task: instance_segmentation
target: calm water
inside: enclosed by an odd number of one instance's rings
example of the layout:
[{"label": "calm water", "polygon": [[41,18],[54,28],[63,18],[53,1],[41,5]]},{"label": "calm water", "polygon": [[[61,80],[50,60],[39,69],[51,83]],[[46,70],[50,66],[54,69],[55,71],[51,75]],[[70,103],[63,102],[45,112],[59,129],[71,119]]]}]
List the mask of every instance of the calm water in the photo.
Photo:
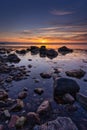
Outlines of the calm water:
[{"label": "calm water", "polygon": [[82,43],[84,44],[80,43],[82,44],[76,44],[78,43],[74,44],[69,43],[67,44],[61,44],[63,43],[59,44],[60,43],[56,44],[49,44],[45,43],[39,44],[29,44],[23,43],[25,44],[21,43],[23,44],[19,43],[21,44],[17,43],[16,44],[14,43],[13,43],[9,44],[11,43],[8,43],[4,44],[0,44],[0,46],[4,46],[13,47],[11,46],[16,47],[25,47],[29,46],[27,47],[34,45],[41,47],[39,46],[44,45],[48,48],[54,48],[54,49],[58,48],[62,46],[68,46],[69,48],[78,49],[87,49],[87,44],[85,43],[86,44]]},{"label": "calm water", "polygon": [[[53,92],[53,78],[49,79],[43,79],[40,77],[40,73],[45,72],[49,72],[53,73],[55,67],[56,68],[57,68],[61,71],[60,76],[70,78],[72,77],[67,77],[65,73],[65,71],[75,69],[84,69],[82,70],[86,71],[86,75],[82,78],[80,79],[72,78],[72,79],[76,80],[76,81],[80,86],[80,92],[81,92],[87,96],[87,82],[84,82],[84,79],[87,79],[87,63],[84,63],[83,60],[86,60],[87,62],[87,51],[85,50],[74,50],[74,52],[69,54],[64,55],[58,54],[58,56],[56,58],[52,59],[46,58],[48,57],[43,58],[38,55],[40,54],[34,55],[32,55],[29,51],[27,54],[23,55],[18,55],[21,59],[21,61],[15,66],[19,66],[23,65],[27,67],[27,71],[28,70],[32,71],[29,74],[28,78],[24,80],[15,82],[13,81],[11,85],[10,83],[9,90],[9,94],[11,97],[16,99],[18,95],[19,92],[25,87],[27,87],[29,92],[29,93],[28,97],[24,100],[25,104],[26,104],[24,109],[26,109],[26,111],[36,111],[38,106],[42,103],[41,102],[47,99],[48,99],[51,101],[53,109],[55,110],[59,108],[57,107],[61,107],[54,101]],[[75,112],[68,113],[63,110],[64,111],[60,114],[58,115],[63,116],[70,116],[75,123],[79,126],[79,122],[81,122],[83,124],[87,125],[83,120],[84,118],[87,119],[87,112],[76,102],[75,104],[78,106],[78,110]],[[41,96],[34,93],[34,89],[37,87],[41,87],[44,89],[44,93]],[[37,83],[35,83],[35,78],[39,80],[39,82]],[[32,65],[32,68],[28,68],[29,63],[30,64]],[[32,61],[27,60],[29,59],[32,59]],[[50,46],[51,49],[54,46]],[[21,49],[19,48],[21,47],[17,48],[15,49]],[[56,51],[58,47],[59,46],[57,46]],[[79,48],[82,49],[84,48]],[[63,105],[62,107],[64,107]]]}]

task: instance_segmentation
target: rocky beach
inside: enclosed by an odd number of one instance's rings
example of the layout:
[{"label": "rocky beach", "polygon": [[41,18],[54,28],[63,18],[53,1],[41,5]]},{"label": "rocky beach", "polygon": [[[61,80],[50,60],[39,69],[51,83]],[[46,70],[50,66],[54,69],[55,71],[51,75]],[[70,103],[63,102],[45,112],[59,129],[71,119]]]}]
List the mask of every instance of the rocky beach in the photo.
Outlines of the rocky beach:
[{"label": "rocky beach", "polygon": [[58,48],[52,49],[54,48],[48,48],[45,46],[32,46],[24,48],[18,47],[7,47],[3,46],[5,47],[0,47],[0,130],[17,130],[15,129],[24,130],[87,130],[87,50],[75,49],[69,48],[65,46]]}]

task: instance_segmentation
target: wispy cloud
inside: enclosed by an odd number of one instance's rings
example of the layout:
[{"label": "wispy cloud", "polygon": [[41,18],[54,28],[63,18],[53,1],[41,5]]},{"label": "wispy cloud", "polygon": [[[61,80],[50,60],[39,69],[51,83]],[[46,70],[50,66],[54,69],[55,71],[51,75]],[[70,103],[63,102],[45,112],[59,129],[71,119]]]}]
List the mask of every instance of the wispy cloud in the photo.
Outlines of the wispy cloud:
[{"label": "wispy cloud", "polygon": [[53,15],[57,15],[61,16],[62,15],[66,15],[73,14],[73,12],[69,11],[57,10],[55,9],[49,12]]}]

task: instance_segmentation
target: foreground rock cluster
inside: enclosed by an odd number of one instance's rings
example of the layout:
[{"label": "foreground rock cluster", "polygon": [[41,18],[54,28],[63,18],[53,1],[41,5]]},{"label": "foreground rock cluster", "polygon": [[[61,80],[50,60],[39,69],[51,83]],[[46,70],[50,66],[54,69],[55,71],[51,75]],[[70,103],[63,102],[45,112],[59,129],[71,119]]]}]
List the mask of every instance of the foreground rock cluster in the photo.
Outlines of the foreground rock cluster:
[{"label": "foreground rock cluster", "polygon": [[[47,57],[51,59],[52,59],[58,56],[58,53],[60,53],[64,55],[73,52],[73,50],[68,48],[64,46],[58,49],[58,52],[54,50],[55,49],[48,49],[44,46],[39,47],[41,48],[35,46],[31,46],[31,47],[25,50],[25,49],[20,50],[16,50],[16,53],[13,51],[9,49],[0,49],[0,130],[13,130],[17,129],[24,130],[80,130],[76,127],[78,127],[70,117],[62,116],[61,117],[58,113],[55,119],[53,115],[54,113],[51,102],[49,99],[42,100],[40,104],[38,106],[35,111],[26,111],[28,106],[25,100],[29,95],[30,93],[27,88],[22,88],[24,89],[20,92],[19,92],[16,99],[12,99],[9,95],[9,93],[7,89],[6,88],[7,84],[8,84],[14,81],[17,81],[25,79],[29,76],[28,73],[27,68],[24,66],[17,66],[16,64],[20,62],[21,60],[18,55],[23,55],[30,51],[32,55],[34,55],[38,54],[42,57]],[[77,82],[73,79],[70,78],[56,77],[51,73],[45,72],[42,73],[40,73],[41,78],[45,80],[46,79],[50,80],[49,79],[53,78],[54,79],[53,90],[53,96],[58,105],[63,104],[65,105],[65,110],[69,112],[77,111],[79,109],[78,108],[75,103],[79,102],[84,109],[87,110],[87,97],[80,93],[80,87]],[[77,78],[79,79],[83,77],[86,73],[84,70],[80,69],[79,70],[75,70],[67,71],[65,72],[67,76]],[[44,93],[44,89],[40,87],[34,88],[34,92],[40,96]],[[54,74],[58,75],[61,72],[56,68],[54,68]],[[28,66],[29,69],[33,67],[30,63]],[[37,83],[40,81],[37,79],[35,79],[35,83]],[[29,59],[30,62],[33,59]],[[52,118],[49,117],[52,115]]]}]

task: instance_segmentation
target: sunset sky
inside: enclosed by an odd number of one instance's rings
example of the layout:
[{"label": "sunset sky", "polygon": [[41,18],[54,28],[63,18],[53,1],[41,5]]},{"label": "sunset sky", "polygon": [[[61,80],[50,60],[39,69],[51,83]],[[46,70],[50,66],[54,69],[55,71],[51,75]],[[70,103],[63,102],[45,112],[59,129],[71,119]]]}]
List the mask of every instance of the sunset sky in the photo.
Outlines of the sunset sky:
[{"label": "sunset sky", "polygon": [[0,42],[20,42],[39,43],[87,43],[87,0],[0,0]]}]

